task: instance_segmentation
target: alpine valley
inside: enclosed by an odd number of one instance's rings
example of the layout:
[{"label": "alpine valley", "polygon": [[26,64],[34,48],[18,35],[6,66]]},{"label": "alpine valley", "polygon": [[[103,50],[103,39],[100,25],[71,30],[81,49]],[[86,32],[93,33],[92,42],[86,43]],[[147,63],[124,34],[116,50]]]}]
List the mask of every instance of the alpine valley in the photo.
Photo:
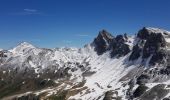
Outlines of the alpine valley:
[{"label": "alpine valley", "polygon": [[105,30],[100,31],[97,37],[90,43],[86,45],[82,48],[57,48],[53,49],[41,48],[36,47],[31,44],[24,42],[20,44],[14,48],[10,50],[0,50],[0,99],[3,100],[170,100],[170,32],[158,28],[144,27],[138,31],[136,35],[130,36],[127,34],[113,36]]}]

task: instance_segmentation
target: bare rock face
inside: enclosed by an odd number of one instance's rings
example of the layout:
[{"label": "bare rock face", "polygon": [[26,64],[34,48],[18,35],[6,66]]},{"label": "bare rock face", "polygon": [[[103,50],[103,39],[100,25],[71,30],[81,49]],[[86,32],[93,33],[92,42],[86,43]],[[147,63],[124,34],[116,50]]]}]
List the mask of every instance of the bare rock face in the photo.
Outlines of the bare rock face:
[{"label": "bare rock face", "polygon": [[40,100],[39,97],[33,94],[29,94],[29,95],[22,96],[17,98],[11,99],[14,100]]},{"label": "bare rock face", "polygon": [[109,51],[110,49],[111,53],[111,57],[112,57],[119,56],[117,57],[123,56],[129,53],[130,51],[129,45],[125,44],[125,43],[127,40],[128,39],[127,34],[122,35],[118,35],[115,37],[114,37],[109,33],[105,30],[101,30],[103,31],[100,31],[98,36],[95,39],[93,43],[95,46],[95,50],[99,56],[100,55],[101,55],[107,51]]},{"label": "bare rock face", "polygon": [[108,50],[109,50],[110,45],[113,41],[114,39],[112,35],[105,30],[101,30],[103,31],[100,31],[97,37],[96,39],[95,37],[93,44],[94,42],[95,47],[95,51],[96,51],[98,55],[100,55],[107,51]]},{"label": "bare rock face", "polygon": [[132,50],[132,52],[129,58],[129,60],[135,60],[141,56],[142,49],[139,45],[135,45]]},{"label": "bare rock face", "polygon": [[129,53],[130,51],[129,45],[125,44],[126,40],[127,42],[127,37],[124,36],[126,35],[120,35],[116,36],[115,40],[117,41],[113,43],[112,44],[112,48],[111,57],[118,56],[118,57],[123,56]]},{"label": "bare rock face", "polygon": [[146,83],[147,83],[150,78],[147,74],[143,74],[141,75],[137,78],[137,82],[136,83],[140,85],[142,85]]},{"label": "bare rock face", "polygon": [[131,55],[129,59],[132,60],[134,60],[140,57],[141,55],[143,59],[145,59],[151,56],[152,56],[150,61],[149,63],[153,65],[154,64],[157,62],[162,62],[165,57],[166,59],[166,54],[167,54],[165,50],[166,44],[165,38],[164,37],[162,33],[158,33],[150,30],[144,27],[144,28],[139,31],[137,35],[138,40],[139,39],[137,43],[133,48],[132,54]]},{"label": "bare rock face", "polygon": [[108,90],[105,94],[105,98],[104,96],[103,100],[121,100],[121,97],[118,96],[118,92],[116,91],[115,91],[110,90],[109,92]]},{"label": "bare rock face", "polygon": [[136,99],[136,97],[140,97],[144,92],[147,92],[145,91],[149,88],[144,85],[139,85],[135,91],[134,91],[133,95]]},{"label": "bare rock face", "polygon": [[112,99],[113,93],[112,91],[109,91],[105,93],[105,96],[103,100],[112,100],[113,98]]},{"label": "bare rock face", "polygon": [[170,89],[165,89],[165,86],[167,85],[163,84],[159,84],[150,89],[150,91],[145,92],[140,98],[140,100],[156,100],[154,99],[159,100],[160,100],[165,96],[168,94],[169,90]]}]

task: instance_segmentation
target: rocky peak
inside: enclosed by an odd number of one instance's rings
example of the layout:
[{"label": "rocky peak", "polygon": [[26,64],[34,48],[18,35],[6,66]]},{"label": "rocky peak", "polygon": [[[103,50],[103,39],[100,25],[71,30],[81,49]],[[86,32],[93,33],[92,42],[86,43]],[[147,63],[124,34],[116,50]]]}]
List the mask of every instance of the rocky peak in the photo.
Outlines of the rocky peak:
[{"label": "rocky peak", "polygon": [[101,41],[105,42],[106,45],[109,45],[112,41],[114,37],[108,32],[107,31],[103,29],[104,30],[100,31],[96,39],[97,41]]},{"label": "rocky peak", "polygon": [[139,31],[137,35],[138,38],[142,39],[146,39],[151,36],[156,35],[161,35],[165,37],[168,36],[170,36],[170,32],[162,29],[149,27],[145,28],[147,27],[144,27],[140,30]]},{"label": "rocky peak", "polygon": [[113,41],[111,46],[112,50],[111,53],[111,57],[112,57],[119,56],[117,57],[123,56],[129,53],[130,51],[129,45],[127,44],[126,43],[128,39],[127,34],[123,34],[125,35],[117,35],[115,39],[115,41]]},{"label": "rocky peak", "polygon": [[103,54],[105,51],[109,49],[110,45],[113,40],[114,37],[108,32],[105,30],[101,30],[103,31],[100,31],[97,37],[97,38],[94,39],[93,43],[95,46],[95,50],[99,56],[100,55]]},{"label": "rocky peak", "polygon": [[110,33],[103,29],[104,30],[100,31],[98,37],[102,37],[108,41],[112,39],[113,39],[113,37]]},{"label": "rocky peak", "polygon": [[143,29],[139,30],[138,35],[137,33],[137,38],[139,38],[138,42],[137,43],[133,48],[132,55],[131,53],[130,60],[134,60],[140,57],[141,55],[143,59],[145,59],[151,57],[150,62],[148,63],[153,64],[154,64],[158,62],[159,61],[161,62],[164,58],[166,54],[166,49],[165,51],[166,44],[165,37],[166,33],[168,35],[169,33],[167,31],[154,28],[148,28],[144,27]]},{"label": "rocky peak", "polygon": [[126,42],[128,38],[127,35],[128,34],[123,34],[125,35],[117,35],[115,39],[116,39],[117,42],[122,43]]},{"label": "rocky peak", "polygon": [[111,53],[111,57],[120,56],[122,56],[128,54],[130,51],[129,45],[128,45],[124,42],[127,42],[128,39],[127,34],[122,35],[118,35],[115,37],[114,37],[109,33],[105,30],[101,30],[103,31],[100,31],[98,36],[95,39],[93,43],[95,46],[95,51],[96,51],[98,55],[100,55],[109,50]]},{"label": "rocky peak", "polygon": [[158,28],[149,27],[145,28],[151,33],[161,33],[163,35],[170,35],[170,32],[166,30]]}]

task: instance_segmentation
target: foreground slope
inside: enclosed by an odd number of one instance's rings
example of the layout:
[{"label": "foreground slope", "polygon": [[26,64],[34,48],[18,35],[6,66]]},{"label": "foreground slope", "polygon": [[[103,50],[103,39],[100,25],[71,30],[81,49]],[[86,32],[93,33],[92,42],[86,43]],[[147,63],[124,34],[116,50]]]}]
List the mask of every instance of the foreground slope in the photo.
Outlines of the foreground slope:
[{"label": "foreground slope", "polygon": [[98,35],[91,44],[89,44],[80,49],[76,48],[59,48],[51,49],[39,48],[25,42],[10,50],[1,50],[0,79],[1,77],[0,86],[0,97],[4,100],[65,100],[136,100],[166,100],[170,99],[169,88],[169,73],[170,75],[169,52],[170,32],[161,29],[155,28],[144,28],[139,30],[136,36],[127,36],[127,34],[121,35],[113,36],[105,30],[100,31]]}]

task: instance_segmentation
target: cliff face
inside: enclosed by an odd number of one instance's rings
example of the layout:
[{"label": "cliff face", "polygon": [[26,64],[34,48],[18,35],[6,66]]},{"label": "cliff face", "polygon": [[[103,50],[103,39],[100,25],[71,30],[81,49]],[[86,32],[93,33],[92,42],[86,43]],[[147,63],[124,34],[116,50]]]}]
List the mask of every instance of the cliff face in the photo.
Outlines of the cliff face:
[{"label": "cliff face", "polygon": [[129,46],[125,43],[128,42],[128,38],[126,34],[122,35],[118,35],[115,37],[114,37],[109,33],[105,30],[101,30],[103,31],[100,31],[98,36],[96,37],[98,38],[95,38],[93,43],[91,44],[94,45],[95,49],[95,50],[99,56],[100,55],[101,55],[107,51],[111,51],[111,55],[112,57],[117,56],[123,56],[129,53],[130,51],[130,50]]}]

